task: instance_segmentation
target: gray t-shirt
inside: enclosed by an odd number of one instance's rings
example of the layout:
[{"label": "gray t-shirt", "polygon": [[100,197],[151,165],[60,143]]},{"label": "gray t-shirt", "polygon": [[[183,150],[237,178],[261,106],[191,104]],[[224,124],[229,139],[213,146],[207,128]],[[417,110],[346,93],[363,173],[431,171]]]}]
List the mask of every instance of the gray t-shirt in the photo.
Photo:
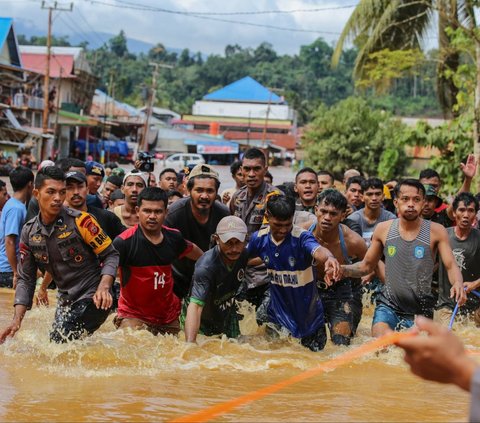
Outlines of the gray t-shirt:
[{"label": "gray t-shirt", "polygon": [[372,224],[366,221],[364,210],[366,209],[361,209],[353,213],[349,216],[347,220],[350,220],[360,225],[362,232],[362,236],[369,247],[370,245],[374,230],[378,223],[394,219],[397,217],[392,213],[387,210],[382,208],[379,216],[377,220]]},{"label": "gray t-shirt", "polygon": [[[480,231],[473,228],[466,240],[459,240],[455,234],[454,227],[449,227],[447,230],[452,250],[457,264],[462,273],[464,282],[471,282],[480,278]],[[454,300],[450,298],[450,290],[452,286],[449,280],[446,268],[440,259],[439,268],[439,295],[437,308],[442,308],[446,307],[453,310],[455,304]],[[466,304],[460,308],[462,312],[469,312],[474,310],[480,306],[480,301],[475,295],[469,295]]]}]

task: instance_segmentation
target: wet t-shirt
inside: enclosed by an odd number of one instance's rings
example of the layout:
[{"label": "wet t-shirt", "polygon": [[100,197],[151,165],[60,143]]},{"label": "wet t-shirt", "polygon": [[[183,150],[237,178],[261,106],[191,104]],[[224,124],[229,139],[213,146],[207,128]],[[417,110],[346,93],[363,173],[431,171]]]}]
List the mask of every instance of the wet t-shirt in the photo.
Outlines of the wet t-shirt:
[{"label": "wet t-shirt", "polygon": [[313,235],[309,232],[298,227],[294,226],[292,230],[283,241],[277,243],[271,236],[269,227],[254,233],[249,241],[248,248],[250,257],[260,257],[266,265],[271,280],[270,291],[270,302],[268,306],[268,313],[269,321],[285,328],[296,338],[301,338],[316,332],[320,326],[324,324],[324,312],[316,284],[316,278],[312,255],[320,246]]},{"label": "wet t-shirt", "polygon": [[[466,240],[459,240],[455,234],[454,227],[449,227],[447,231],[455,260],[462,273],[464,282],[471,282],[480,278],[480,231],[473,228]],[[449,281],[447,271],[442,261],[440,259],[439,268],[439,295],[437,308],[447,307],[453,309],[455,305],[454,300],[450,298],[450,291],[452,286]],[[471,293],[467,298],[467,303],[462,306],[461,311],[472,311],[480,306],[480,299]]]},{"label": "wet t-shirt", "polygon": [[[207,251],[210,247],[210,243],[211,235],[215,233],[219,221],[224,217],[230,215],[228,208],[224,205],[217,201],[213,204],[208,221],[204,224],[200,224],[194,217],[191,210],[190,198],[184,198],[176,202],[168,209],[168,213],[165,222],[165,226],[179,230],[185,238],[197,245],[203,251]],[[188,258],[184,258],[179,260],[175,260],[173,264],[173,272],[175,283],[175,292],[180,298],[184,298],[187,294],[189,290],[196,262]]]},{"label": "wet t-shirt", "polygon": [[[244,278],[248,255],[246,249],[241,255],[239,259],[231,266],[227,266],[222,259],[218,246],[216,246],[204,254],[196,263],[188,302],[192,301],[203,307],[200,329],[200,332],[206,335],[225,334],[229,337],[233,338],[240,335],[235,301],[235,296]],[[182,313],[186,314],[186,304]]]},{"label": "wet t-shirt", "polygon": [[154,244],[146,238],[139,226],[136,225],[124,232],[114,240],[114,245],[120,254],[121,290],[118,306],[118,316],[126,318],[135,318],[156,325],[162,325],[170,323],[176,320],[180,313],[180,301],[173,291],[173,283],[171,267],[173,260],[189,253],[193,248],[192,244],[184,239],[180,232],[166,227],[162,227],[163,239],[159,244]]}]

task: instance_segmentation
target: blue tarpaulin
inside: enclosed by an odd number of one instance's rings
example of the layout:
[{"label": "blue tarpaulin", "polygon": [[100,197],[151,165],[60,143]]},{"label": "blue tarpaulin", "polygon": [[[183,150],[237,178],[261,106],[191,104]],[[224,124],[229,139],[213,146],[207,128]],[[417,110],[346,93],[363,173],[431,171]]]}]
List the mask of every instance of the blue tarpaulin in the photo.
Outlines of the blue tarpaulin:
[{"label": "blue tarpaulin", "polygon": [[[105,153],[113,154],[117,154],[121,156],[128,156],[128,142],[124,141],[100,140],[102,141],[95,142],[89,141],[89,152],[95,151],[98,153],[105,149]],[[75,148],[79,149],[80,153],[85,153],[86,147],[86,140],[75,140]]]}]

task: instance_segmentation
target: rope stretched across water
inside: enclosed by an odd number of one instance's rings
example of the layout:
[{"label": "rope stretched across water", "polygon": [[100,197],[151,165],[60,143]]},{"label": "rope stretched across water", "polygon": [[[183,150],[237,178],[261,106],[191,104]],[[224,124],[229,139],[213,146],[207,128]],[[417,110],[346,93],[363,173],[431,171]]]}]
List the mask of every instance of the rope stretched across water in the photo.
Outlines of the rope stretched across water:
[{"label": "rope stretched across water", "polygon": [[236,408],[267,396],[289,386],[310,378],[328,370],[332,370],[340,366],[350,362],[360,357],[393,344],[403,339],[410,337],[415,336],[415,332],[393,332],[388,334],[350,350],[332,359],[322,363],[318,366],[287,379],[246,394],[228,401],[212,406],[194,413],[174,419],[171,423],[188,422],[206,422],[218,416],[228,412]]}]

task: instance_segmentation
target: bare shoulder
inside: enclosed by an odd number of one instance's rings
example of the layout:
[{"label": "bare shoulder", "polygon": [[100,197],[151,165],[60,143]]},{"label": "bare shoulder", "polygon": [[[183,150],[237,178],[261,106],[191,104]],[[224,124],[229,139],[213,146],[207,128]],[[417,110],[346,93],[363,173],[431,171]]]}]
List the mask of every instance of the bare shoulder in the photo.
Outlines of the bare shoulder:
[{"label": "bare shoulder", "polygon": [[373,236],[382,239],[382,240],[386,239],[387,234],[394,220],[394,219],[386,221],[382,222],[381,222],[376,226],[374,232]]},{"label": "bare shoulder", "polygon": [[352,255],[357,256],[363,257],[368,247],[364,239],[357,233],[346,226],[342,224],[341,226],[349,254],[352,253]]},{"label": "bare shoulder", "polygon": [[431,237],[435,240],[439,241],[440,240],[447,240],[448,238],[448,234],[446,228],[442,225],[438,223],[434,222],[430,222],[430,227]]},{"label": "bare shoulder", "polygon": [[344,224],[341,224],[341,226],[346,242],[351,244],[355,244],[362,243],[366,245],[364,239],[357,233]]}]

